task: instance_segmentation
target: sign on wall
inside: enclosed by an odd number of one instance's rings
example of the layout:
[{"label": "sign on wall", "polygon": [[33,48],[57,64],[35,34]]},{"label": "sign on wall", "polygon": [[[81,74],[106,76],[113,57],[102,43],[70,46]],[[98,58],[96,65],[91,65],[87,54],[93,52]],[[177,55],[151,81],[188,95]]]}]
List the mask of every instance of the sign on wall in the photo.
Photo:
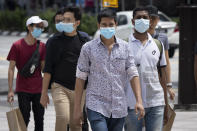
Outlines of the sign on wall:
[{"label": "sign on wall", "polygon": [[118,0],[102,0],[102,3],[103,7],[109,7],[114,8],[118,8]]}]

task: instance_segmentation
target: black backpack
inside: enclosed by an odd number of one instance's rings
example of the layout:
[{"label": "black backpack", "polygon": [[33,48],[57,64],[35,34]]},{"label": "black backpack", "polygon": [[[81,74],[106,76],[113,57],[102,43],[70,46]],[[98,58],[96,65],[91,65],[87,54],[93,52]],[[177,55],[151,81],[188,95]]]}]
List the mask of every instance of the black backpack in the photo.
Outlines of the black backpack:
[{"label": "black backpack", "polygon": [[40,63],[40,55],[39,50],[40,40],[37,40],[36,50],[34,52],[31,57],[23,67],[20,71],[19,69],[20,76],[21,75],[26,78],[31,77],[35,72],[35,71],[39,65]]}]

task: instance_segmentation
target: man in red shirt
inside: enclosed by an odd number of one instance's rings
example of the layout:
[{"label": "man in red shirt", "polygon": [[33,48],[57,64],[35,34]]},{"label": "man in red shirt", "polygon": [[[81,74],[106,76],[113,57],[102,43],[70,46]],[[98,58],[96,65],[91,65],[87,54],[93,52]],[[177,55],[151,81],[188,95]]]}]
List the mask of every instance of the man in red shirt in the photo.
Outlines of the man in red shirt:
[{"label": "man in red shirt", "polygon": [[41,70],[42,70],[44,66],[45,52],[46,54],[45,44],[41,42],[40,41],[39,48],[39,52],[40,56],[39,60],[40,62],[39,66],[35,69],[35,71],[33,75],[29,77],[24,77],[20,72],[20,71],[31,57],[32,57],[32,55],[36,49],[37,44],[37,39],[41,34],[44,28],[48,26],[48,22],[46,20],[42,20],[39,16],[31,16],[26,22],[27,31],[27,35],[23,38],[15,42],[12,46],[8,55],[7,60],[9,61],[8,78],[8,84],[9,88],[8,93],[8,102],[11,102],[10,103],[14,101],[14,92],[12,87],[13,85],[14,72],[15,68],[16,67],[18,71],[17,73],[16,84],[16,88],[15,92],[17,93],[18,99],[19,107],[27,127],[29,122],[30,116],[30,112],[32,108],[34,115],[35,127],[35,131],[43,131],[44,109],[41,105],[40,103],[40,99],[42,87],[42,79]]}]

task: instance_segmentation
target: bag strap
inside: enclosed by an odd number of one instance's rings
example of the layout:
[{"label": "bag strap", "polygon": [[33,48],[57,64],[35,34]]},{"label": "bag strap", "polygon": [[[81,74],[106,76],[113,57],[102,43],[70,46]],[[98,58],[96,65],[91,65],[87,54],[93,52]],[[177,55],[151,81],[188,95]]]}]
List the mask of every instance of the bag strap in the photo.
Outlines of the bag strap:
[{"label": "bag strap", "polygon": [[158,60],[157,66],[159,70],[158,69],[160,76],[162,76],[160,68],[160,62],[162,57],[163,51],[163,49],[161,41],[160,41],[156,39],[154,39],[155,42],[160,52],[159,61]]},{"label": "bag strap", "polygon": [[[155,42],[160,52],[159,60],[157,65],[158,69],[158,72],[160,76],[161,78],[162,76],[160,65],[160,62],[162,57],[163,49],[161,41],[160,41],[156,39],[154,39]],[[169,99],[165,99],[165,103],[167,107],[169,104],[168,100]],[[161,82],[161,84],[164,88],[165,87],[167,86],[165,84]],[[167,94],[164,93],[165,96],[166,94],[166,98],[167,98]],[[167,93],[167,92],[166,91],[166,93]]]},{"label": "bag strap", "polygon": [[[160,61],[162,56],[163,50],[163,49],[162,45],[160,41],[156,39],[154,39],[155,42],[160,52],[159,61]],[[159,62],[159,64],[160,64],[160,63]]]},{"label": "bag strap", "polygon": [[39,49],[40,41],[41,40],[37,40],[36,50],[34,51],[37,51]]},{"label": "bag strap", "polygon": [[13,102],[9,102],[10,107],[10,111],[14,110]]},{"label": "bag strap", "polygon": [[159,35],[159,32],[157,31],[155,31],[156,33],[154,37],[154,39],[158,39]]}]

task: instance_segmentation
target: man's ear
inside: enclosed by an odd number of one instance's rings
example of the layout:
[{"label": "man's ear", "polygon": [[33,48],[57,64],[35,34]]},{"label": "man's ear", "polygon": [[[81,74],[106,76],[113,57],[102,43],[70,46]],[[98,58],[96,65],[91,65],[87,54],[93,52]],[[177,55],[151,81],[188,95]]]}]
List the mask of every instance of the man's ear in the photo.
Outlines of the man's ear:
[{"label": "man's ear", "polygon": [[97,28],[100,29],[100,25],[101,24],[97,23]]},{"label": "man's ear", "polygon": [[80,24],[80,20],[77,20],[76,22],[76,26],[79,26]]},{"label": "man's ear", "polygon": [[134,19],[131,19],[132,24],[135,25],[135,23]]},{"label": "man's ear", "polygon": [[28,24],[27,28],[29,31],[30,33],[33,29],[33,27],[29,25]]},{"label": "man's ear", "polygon": [[116,20],[115,25],[116,28],[118,26],[118,22]]}]

